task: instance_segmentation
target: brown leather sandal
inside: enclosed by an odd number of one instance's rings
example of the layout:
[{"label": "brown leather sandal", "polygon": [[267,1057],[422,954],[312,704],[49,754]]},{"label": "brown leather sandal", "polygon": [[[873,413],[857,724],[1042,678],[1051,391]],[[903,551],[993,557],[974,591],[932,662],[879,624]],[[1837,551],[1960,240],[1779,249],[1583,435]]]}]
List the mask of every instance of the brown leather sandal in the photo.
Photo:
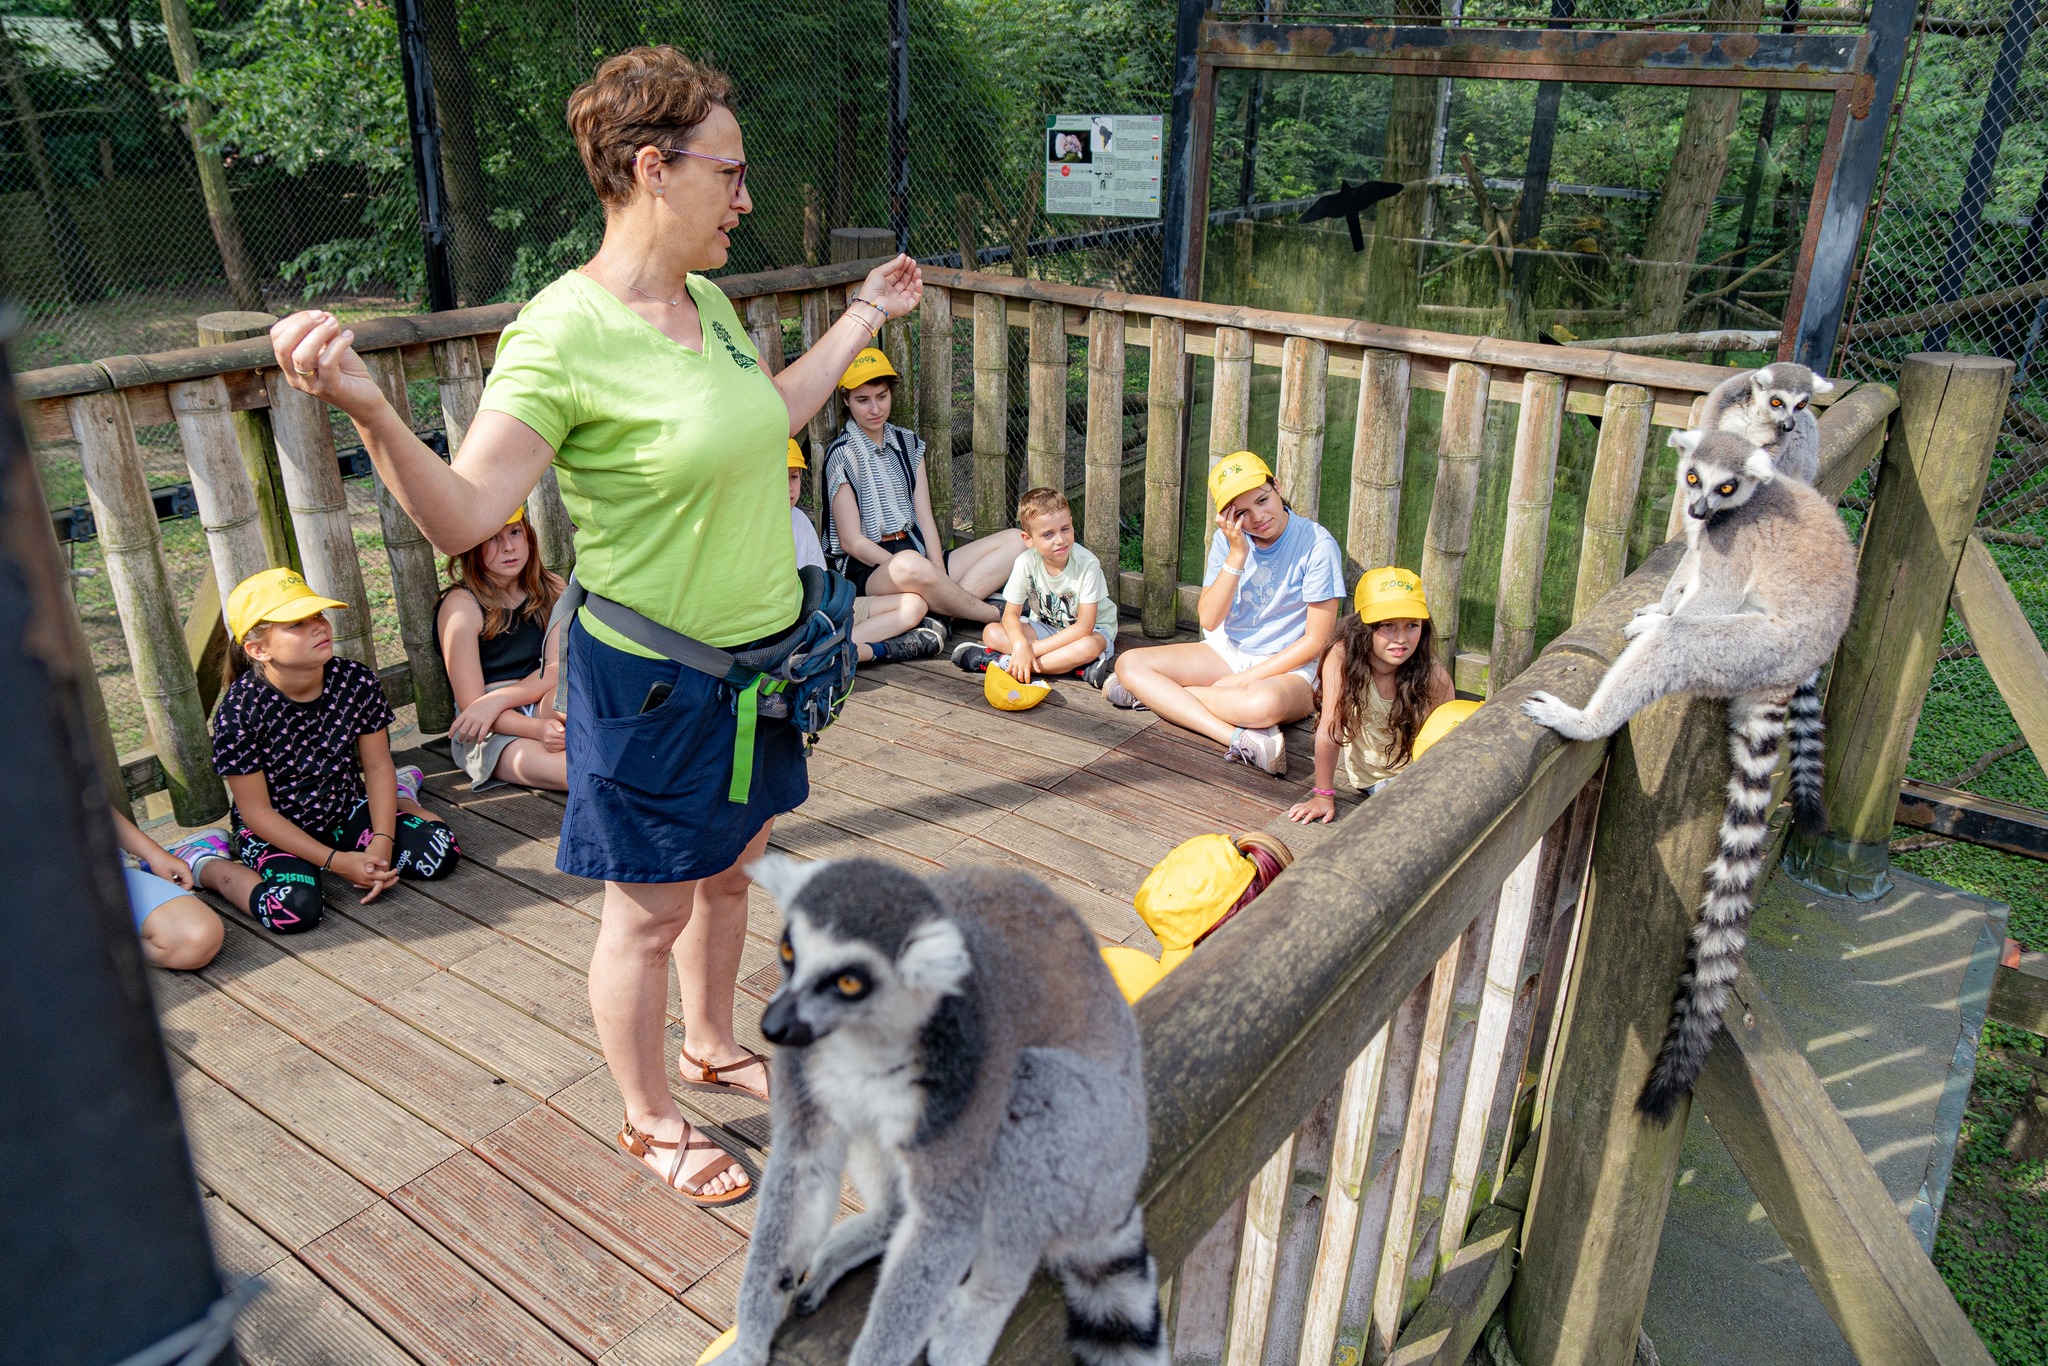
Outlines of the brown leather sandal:
[{"label": "brown leather sandal", "polygon": [[[628,1121],[624,1121],[616,1140],[621,1150],[634,1157],[645,1160],[661,1148],[674,1153],[664,1164],[657,1161],[654,1170],[672,1190],[693,1203],[707,1207],[718,1207],[734,1203],[751,1193],[751,1181],[742,1168],[742,1184],[731,1190],[714,1194],[699,1193],[709,1180],[738,1164],[734,1158],[692,1126],[688,1130],[688,1140],[682,1143],[666,1142],[641,1133]],[[686,1152],[709,1151],[714,1155],[687,1173],[682,1170]]]},{"label": "brown leather sandal", "polygon": [[769,1072],[770,1062],[766,1056],[750,1051],[740,1059],[716,1066],[706,1064],[691,1056],[686,1049],[680,1051],[678,1065],[679,1078],[687,1088],[702,1091],[735,1091],[768,1103],[770,1097],[767,1091],[723,1078],[721,1073],[737,1070],[758,1063],[765,1074]]}]

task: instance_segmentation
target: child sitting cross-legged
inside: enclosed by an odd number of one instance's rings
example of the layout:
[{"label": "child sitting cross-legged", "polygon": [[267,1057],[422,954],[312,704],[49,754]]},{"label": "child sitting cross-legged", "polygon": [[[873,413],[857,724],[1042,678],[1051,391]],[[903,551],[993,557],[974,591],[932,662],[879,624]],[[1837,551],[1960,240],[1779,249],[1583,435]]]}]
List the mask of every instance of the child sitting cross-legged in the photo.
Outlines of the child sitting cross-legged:
[{"label": "child sitting cross-legged", "polygon": [[1360,577],[1355,594],[1356,613],[1344,619],[1322,663],[1319,722],[1316,733],[1316,773],[1310,796],[1292,807],[1288,815],[1296,822],[1330,821],[1335,815],[1335,782],[1339,771],[1352,789],[1371,792],[1411,761],[1418,736],[1434,710],[1454,699],[1454,684],[1445,666],[1434,659],[1433,630],[1421,583],[1412,572],[1388,566]]},{"label": "child sitting cross-legged", "polygon": [[436,640],[459,712],[448,732],[452,756],[479,792],[505,783],[567,791],[564,722],[550,710],[541,709],[557,682],[557,670],[546,632],[550,614],[566,585],[542,564],[522,508],[494,536],[447,562],[452,585],[442,593],[437,609]]},{"label": "child sitting cross-legged", "polygon": [[240,906],[274,933],[304,933],[322,918],[319,872],[336,873],[374,900],[401,878],[435,879],[451,873],[459,854],[451,831],[416,804],[419,769],[395,770],[387,737],[394,718],[376,674],[362,663],[334,655],[332,627],[322,613],[347,605],[315,594],[299,574],[279,567],[245,579],[228,597],[228,681],[213,723],[214,764],[231,791],[235,852],[260,878]]},{"label": "child sitting cross-legged", "polygon": [[1020,500],[1017,516],[1025,548],[1015,561],[1003,590],[1003,618],[984,627],[982,644],[967,643],[956,648],[951,658],[964,670],[981,673],[994,664],[1024,683],[1039,675],[1077,674],[1099,688],[1113,663],[1118,612],[1098,557],[1076,542],[1071,509],[1064,495],[1052,488],[1034,488]]}]

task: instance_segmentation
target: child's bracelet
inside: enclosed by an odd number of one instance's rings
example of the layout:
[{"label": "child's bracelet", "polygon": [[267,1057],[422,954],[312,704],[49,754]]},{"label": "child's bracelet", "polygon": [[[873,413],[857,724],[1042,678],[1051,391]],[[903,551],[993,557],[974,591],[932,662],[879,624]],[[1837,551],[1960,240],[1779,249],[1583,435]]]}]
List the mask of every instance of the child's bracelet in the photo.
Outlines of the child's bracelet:
[{"label": "child's bracelet", "polygon": [[1221,566],[1222,571],[1230,574],[1235,577],[1242,578],[1248,571],[1244,568],[1235,568],[1226,563]]},{"label": "child's bracelet", "polygon": [[1312,787],[1313,794],[1317,796],[1334,798],[1336,794],[1335,789],[1326,789],[1318,787]]},{"label": "child's bracelet", "polygon": [[334,859],[337,855],[339,851],[338,846],[330,847],[330,852],[325,861],[321,866],[321,871],[325,871],[329,870]]},{"label": "child's bracelet", "polygon": [[861,303],[877,310],[886,322],[891,316],[886,307],[857,295],[850,301]]},{"label": "child's bracelet", "polygon": [[373,840],[380,837],[390,840],[395,844],[395,836],[382,832],[372,832],[369,838]]}]

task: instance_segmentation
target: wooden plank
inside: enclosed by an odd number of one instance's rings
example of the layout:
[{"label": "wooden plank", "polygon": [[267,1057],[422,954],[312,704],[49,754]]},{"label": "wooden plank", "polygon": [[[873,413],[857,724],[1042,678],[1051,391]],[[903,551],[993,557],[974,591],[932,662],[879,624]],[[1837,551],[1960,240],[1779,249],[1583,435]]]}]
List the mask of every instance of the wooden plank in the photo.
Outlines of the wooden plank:
[{"label": "wooden plank", "polygon": [[[940,660],[891,668],[889,682],[873,691],[857,690],[857,697],[864,703],[903,714],[936,720],[964,708],[1007,726],[1011,744],[1030,749],[1045,735],[1109,747],[1156,723],[1150,713],[1119,710],[1107,702],[1097,690],[1067,679],[1055,679],[1053,693],[1039,706],[1028,711],[992,716],[987,707],[983,681]],[[1135,647],[1148,643],[1141,638],[1127,638],[1119,644]]]},{"label": "wooden plank", "polygon": [[204,1070],[218,1073],[253,1066],[286,1053],[291,1047],[291,1040],[274,1030],[250,1029],[257,1021],[247,1010],[192,974],[152,970],[150,976],[165,1045]]},{"label": "wooden plank", "polygon": [[221,1078],[232,1090],[345,1171],[380,1192],[389,1191],[421,1174],[456,1151],[458,1146],[419,1119],[309,1049],[295,1046],[292,1053]]},{"label": "wooden plank", "polygon": [[1368,1159],[1375,1134],[1390,1031],[1383,1027],[1346,1071],[1339,1096],[1331,1163],[1324,1198],[1317,1256],[1304,1315],[1299,1361],[1323,1364],[1334,1359],[1368,1171]]},{"label": "wooden plank", "polygon": [[1903,825],[2032,858],[2048,860],[2048,817],[2035,809],[1904,778],[1901,783],[1894,821]]},{"label": "wooden plank", "polygon": [[1647,450],[1651,403],[1649,392],[1638,385],[1610,385],[1600,423],[1598,443],[1585,506],[1578,573],[1575,588],[1573,620],[1583,616],[1626,574],[1627,545]]},{"label": "wooden plank", "polygon": [[1462,1366],[1509,1286],[1515,1266],[1516,1242],[1522,1223],[1520,1213],[1491,1204],[1473,1222],[1469,1238],[1447,1261],[1429,1298],[1417,1309],[1384,1366]]},{"label": "wooden plank", "polygon": [[687,1307],[708,1322],[724,1325],[735,1323],[737,1315],[737,1301],[746,1255],[743,1249],[732,1254],[715,1266],[683,1293],[682,1300]]},{"label": "wooden plank", "polygon": [[1404,474],[1411,374],[1408,357],[1395,351],[1366,351],[1360,383],[1351,466],[1351,489],[1345,549],[1354,576],[1394,562],[1398,533],[1400,492]]},{"label": "wooden plank", "polygon": [[1305,338],[1289,338],[1284,346],[1280,388],[1275,472],[1278,488],[1295,511],[1313,520],[1319,520],[1324,438],[1327,425],[1328,352],[1322,344]]},{"label": "wooden plank", "polygon": [[1027,441],[1027,478],[1030,486],[1065,491],[1068,357],[1066,336],[1059,304],[1032,303],[1028,348]]},{"label": "wooden plank", "polygon": [[1974,532],[1967,537],[1957,566],[1952,599],[1974,646],[2038,760],[2048,753],[2048,655],[1982,539]]},{"label": "wooden plank", "polygon": [[289,1259],[265,1271],[267,1289],[243,1310],[236,1328],[236,1350],[245,1366],[412,1366],[413,1359],[303,1264]]},{"label": "wooden plank", "polygon": [[[1117,821],[1154,832],[1176,843],[1215,828],[1215,819],[1174,801],[1168,801],[1146,786],[1147,780],[1156,778],[1161,785],[1181,785],[1182,776],[1128,755],[1113,753],[1098,763],[1067,777],[1052,790],[1057,794],[1092,808]],[[1185,799],[1200,800],[1205,790],[1196,785]]]},{"label": "wooden plank", "polygon": [[391,1194],[390,1202],[552,1331],[587,1356],[599,1357],[672,1302],[667,1295],[579,1230],[472,1154],[461,1152]]},{"label": "wooden plank", "polygon": [[1087,769],[1097,771],[1125,756],[1145,760],[1151,765],[1178,775],[1181,781],[1160,794],[1207,815],[1244,821],[1254,829],[1278,811],[1291,792],[1284,782],[1266,774],[1227,764],[1215,750],[1204,753],[1168,741],[1155,730],[1139,733]]},{"label": "wooden plank", "polygon": [[[865,696],[871,705],[993,745],[1016,750],[1073,767],[1084,766],[1134,733],[1132,728],[1102,724],[1090,727],[1096,734],[1083,735],[1050,725],[1024,723],[1021,718],[1035,715],[1042,707],[1023,713],[999,713],[984,703],[981,685],[955,670],[953,676],[970,689],[971,702],[960,698],[955,683],[932,676],[917,689],[887,688]],[[1061,707],[1055,723],[1071,709]]]},{"label": "wooden plank", "polygon": [[476,988],[442,973],[391,999],[390,1008],[424,1032],[508,1080],[544,1097],[587,1075],[602,1062],[597,1052],[578,1046],[560,1034]]},{"label": "wooden plank", "polygon": [[1088,353],[1088,412],[1084,456],[1085,470],[1084,543],[1106,567],[1120,562],[1121,532],[1120,512],[1124,414],[1125,354],[1122,320],[1116,314],[1097,309],[1089,314]]},{"label": "wooden plank", "polygon": [[224,1286],[230,1289],[284,1261],[290,1260],[292,1253],[247,1220],[216,1192],[201,1187],[202,1203],[215,1258]]},{"label": "wooden plank", "polygon": [[372,1192],[218,1083],[187,1067],[177,1078],[182,1113],[198,1177],[265,1233],[289,1249],[300,1249],[377,1201]]},{"label": "wooden plank", "polygon": [[1177,630],[1182,472],[1185,461],[1184,410],[1187,398],[1182,325],[1175,319],[1156,317],[1152,321],[1148,397],[1148,418],[1144,481],[1146,491],[1143,534],[1144,600],[1141,625],[1146,636],[1164,640]]},{"label": "wooden plank", "polygon": [[601,1366],[690,1366],[716,1338],[716,1331],[703,1320],[678,1303],[670,1303],[599,1359]]},{"label": "wooden plank", "polygon": [[2040,952],[2021,952],[2015,941],[2007,940],[2005,959],[1995,973],[1987,1011],[1988,1017],[2040,1036],[2048,1036],[2048,955]]},{"label": "wooden plank", "polygon": [[1455,656],[1459,643],[1461,593],[1475,507],[1480,459],[1483,447],[1490,375],[1484,368],[1460,362],[1450,367],[1439,436],[1437,474],[1420,570],[1440,651]]},{"label": "wooden plank", "polygon": [[512,943],[502,941],[454,964],[449,972],[485,990],[523,1014],[548,1025],[587,1047],[602,1050],[589,1003],[587,975]]},{"label": "wooden plank", "polygon": [[428,1360],[542,1363],[576,1366],[584,1360],[517,1304],[393,1208],[380,1202],[303,1250],[303,1260],[405,1349]]},{"label": "wooden plank", "polygon": [[945,867],[1005,867],[1040,879],[1066,900],[1088,925],[1113,943],[1137,942],[1141,948],[1152,940],[1127,899],[1110,897],[1044,863],[1025,859],[974,837],[966,837],[944,856]]},{"label": "wooden plank", "polygon": [[984,536],[1009,524],[1013,494],[1008,485],[1008,330],[1001,299],[976,295],[973,306],[972,360],[973,406],[974,536]]},{"label": "wooden plank", "polygon": [[1489,675],[1489,697],[1526,668],[1536,652],[1537,620],[1561,432],[1563,383],[1557,376],[1532,372],[1525,378],[1518,418]]},{"label": "wooden plank", "polygon": [[1786,1032],[1764,992],[1746,969],[1736,981],[1723,1024],[1695,1090],[1720,1138],[1858,1360],[1908,1366],[1988,1366],[1991,1359],[1810,1066],[1800,1045]]},{"label": "wooden plank", "polygon": [[[919,359],[916,378],[918,388],[917,431],[926,444],[928,492],[940,538],[949,550],[955,538],[953,427],[954,336],[951,294],[946,291],[930,291],[919,305]],[[822,478],[822,446],[816,450],[813,483]]]},{"label": "wooden plank", "polygon": [[[983,804],[969,798],[871,767],[866,763],[813,753],[810,766],[814,794],[821,788],[849,796],[864,797],[903,817],[966,834],[975,833],[997,817],[1002,808]],[[1037,790],[1018,786],[1021,791],[1037,795]]]},{"label": "wooden plank", "polygon": [[1295,1135],[1290,1133],[1255,1177],[1246,1196],[1245,1221],[1232,1295],[1225,1360],[1233,1362],[1260,1362],[1264,1357],[1279,1250],[1278,1239],[1292,1174]]},{"label": "wooden plank", "polygon": [[939,759],[968,766],[970,772],[986,773],[1020,782],[1041,790],[1049,790],[1073,771],[1068,765],[1021,750],[984,744],[970,737],[940,727],[925,727],[901,737],[900,746]]},{"label": "wooden plank", "polygon": [[1314,1285],[1324,1204],[1328,1194],[1339,1099],[1343,1087],[1339,1084],[1309,1114],[1294,1136],[1287,1203],[1277,1239],[1279,1251],[1271,1294],[1264,1357],[1276,1363],[1296,1363],[1300,1358],[1306,1305]]},{"label": "wooden plank", "polygon": [[1229,1326],[1229,1310],[1246,1212],[1246,1193],[1241,1192],[1215,1225],[1204,1235],[1174,1273],[1169,1359],[1173,1366],[1223,1366]]}]

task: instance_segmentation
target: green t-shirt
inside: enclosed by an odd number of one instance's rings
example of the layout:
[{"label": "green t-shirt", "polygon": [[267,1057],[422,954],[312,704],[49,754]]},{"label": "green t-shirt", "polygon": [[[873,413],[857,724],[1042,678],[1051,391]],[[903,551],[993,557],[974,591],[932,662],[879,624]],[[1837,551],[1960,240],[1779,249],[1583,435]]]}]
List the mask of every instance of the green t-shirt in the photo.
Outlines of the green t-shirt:
[{"label": "green t-shirt", "polygon": [[[528,425],[553,448],[564,504],[575,526],[576,576],[585,587],[706,644],[727,648],[784,630],[796,619],[802,599],[789,523],[786,469],[788,411],[726,296],[713,282],[692,274],[687,283],[703,324],[704,350],[693,353],[662,334],[589,277],[572,270],[536,294],[502,335],[479,408],[502,412]],[[584,612],[581,623],[599,640],[632,654],[650,655]]]}]

